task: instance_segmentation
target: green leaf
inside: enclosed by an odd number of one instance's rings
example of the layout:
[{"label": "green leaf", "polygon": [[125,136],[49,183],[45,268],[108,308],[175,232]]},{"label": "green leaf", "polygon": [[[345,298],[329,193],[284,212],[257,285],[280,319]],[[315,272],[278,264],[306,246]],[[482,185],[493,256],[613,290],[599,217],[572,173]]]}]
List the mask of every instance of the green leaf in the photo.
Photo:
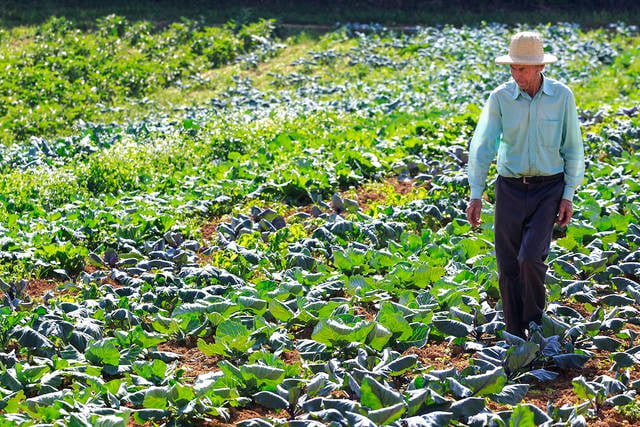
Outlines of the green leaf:
[{"label": "green leaf", "polygon": [[246,380],[253,378],[263,380],[279,380],[283,378],[285,371],[282,369],[264,365],[254,364],[244,365],[239,369],[243,378]]},{"label": "green leaf", "polygon": [[18,413],[20,405],[26,398],[25,394],[23,390],[18,391],[10,394],[4,397],[0,402],[0,410],[2,410],[6,413]]},{"label": "green leaf", "polygon": [[635,300],[620,294],[611,294],[602,297],[599,299],[600,303],[606,306],[617,307],[621,307],[630,305],[635,303]]},{"label": "green leaf", "polygon": [[564,248],[568,251],[573,251],[577,246],[578,248],[579,244],[574,238],[570,236],[566,236],[566,237],[556,240],[556,244]]},{"label": "green leaf", "polygon": [[416,366],[418,355],[408,355],[399,358],[391,362],[384,367],[388,372],[389,375],[394,376],[402,375],[403,374]]},{"label": "green leaf", "polygon": [[354,250],[342,251],[343,250],[338,250],[333,253],[335,267],[340,271],[348,272],[358,267],[362,267],[366,265],[366,253],[361,253]]},{"label": "green leaf", "polygon": [[85,356],[89,362],[98,365],[109,365],[118,366],[120,358],[120,353],[115,345],[116,340],[113,337],[96,341],[90,343],[85,351]]},{"label": "green leaf", "polygon": [[525,406],[519,406],[514,409],[512,414],[509,420],[509,427],[535,427],[534,414],[529,407]]},{"label": "green leaf", "polygon": [[229,319],[221,322],[218,326],[216,332],[216,345],[212,346],[202,346],[214,354],[224,354],[228,356],[226,349],[238,352],[247,352],[253,345],[255,340],[251,338],[249,329],[239,321],[234,319]]},{"label": "green leaf", "polygon": [[154,377],[160,379],[164,378],[167,370],[167,363],[157,359],[152,361],[135,361],[132,366],[133,371],[144,378],[151,381]]},{"label": "green leaf", "polygon": [[428,405],[430,403],[431,395],[431,389],[419,388],[421,389],[416,389],[406,390],[405,398],[409,413],[409,415],[413,415],[419,412],[424,405]]},{"label": "green leaf", "polygon": [[256,298],[248,296],[239,296],[236,302],[242,306],[242,307],[247,308],[254,312],[256,314],[263,314],[267,307],[267,301],[263,299]]},{"label": "green leaf", "polygon": [[146,390],[143,405],[145,408],[158,409],[166,409],[168,406],[169,392],[168,388],[164,387],[152,387]]},{"label": "green leaf", "polygon": [[465,398],[471,396],[473,392],[467,387],[461,384],[453,377],[446,378],[446,379],[449,390],[455,397],[460,398]]},{"label": "green leaf", "polygon": [[316,341],[331,346],[345,342],[365,342],[368,335],[375,326],[373,322],[362,321],[358,322],[352,326],[347,325],[332,319],[325,319],[320,320],[314,328],[311,338]]},{"label": "green leaf", "polygon": [[38,406],[42,407],[46,407],[54,405],[54,403],[63,399],[65,393],[61,391],[55,391],[57,392],[48,393],[36,396],[25,400],[26,405],[30,410],[34,412],[38,411]]},{"label": "green leaf", "polygon": [[453,403],[449,409],[453,413],[453,417],[457,419],[464,417],[469,417],[477,414],[484,410],[486,406],[484,398],[478,397],[471,397],[459,400]]},{"label": "green leaf", "polygon": [[573,354],[561,354],[552,357],[557,366],[562,369],[576,369],[580,368],[591,358],[587,355],[581,354]]},{"label": "green leaf", "polygon": [[[234,379],[242,379],[243,377],[241,370],[235,366],[227,360],[223,360],[218,363],[218,366],[225,375],[226,377]],[[206,381],[206,374],[203,376]]]},{"label": "green leaf", "polygon": [[276,299],[272,299],[269,303],[269,311],[274,318],[282,322],[287,322],[294,317],[294,313],[284,304]]},{"label": "green leaf", "polygon": [[420,348],[424,346],[428,340],[429,334],[431,330],[430,326],[423,323],[416,322],[411,324],[412,332],[411,336],[403,343],[407,345],[412,345]]},{"label": "green leaf", "polygon": [[150,409],[143,409],[133,412],[135,421],[140,424],[143,424],[148,421],[158,421],[171,415],[171,410],[167,410],[152,408]]},{"label": "green leaf", "polygon": [[473,396],[481,396],[489,394],[496,394],[501,392],[507,381],[507,377],[503,368],[497,368],[482,374],[467,377],[463,380],[469,388],[473,391]]},{"label": "green leaf", "polygon": [[137,345],[142,348],[147,348],[155,346],[166,341],[166,338],[159,334],[157,334],[143,330],[139,325],[132,337],[132,341]]},{"label": "green leaf", "polygon": [[540,349],[539,345],[532,342],[524,342],[524,343],[511,347],[507,350],[506,361],[505,359],[507,371],[510,373],[516,372],[530,364],[536,358],[537,354]]},{"label": "green leaf", "polygon": [[[533,415],[533,426],[537,426],[542,425],[548,423],[552,420],[548,415],[536,406],[532,404],[520,404],[516,409],[523,407],[528,409]],[[521,422],[528,422],[528,418],[526,415]],[[520,425],[525,425],[529,426],[531,424],[517,424]]]},{"label": "green leaf", "polygon": [[170,335],[176,333],[180,328],[178,320],[174,318],[168,318],[158,315],[150,322],[154,330],[162,334]]},{"label": "green leaf", "polygon": [[314,397],[319,394],[322,389],[324,388],[328,381],[328,374],[321,372],[312,378],[307,384],[307,395],[309,398]]},{"label": "green leaf", "polygon": [[100,416],[94,421],[93,421],[92,427],[125,427],[126,425],[124,418],[116,415],[103,415],[105,416]]},{"label": "green leaf", "polygon": [[402,312],[394,305],[388,302],[384,302],[381,306],[380,310],[376,316],[376,320],[393,333],[394,335],[400,335],[396,338],[400,341],[404,340],[411,336],[412,332],[412,329]]},{"label": "green leaf", "polygon": [[35,382],[51,370],[50,366],[43,365],[31,366],[27,366],[20,364],[16,364],[15,367],[16,372],[16,376],[19,381],[24,384],[33,383]]},{"label": "green leaf", "polygon": [[574,391],[579,398],[584,399],[591,401],[595,399],[597,393],[594,387],[589,384],[583,376],[575,378],[572,381]]},{"label": "green leaf", "polygon": [[614,406],[623,406],[628,405],[634,402],[635,401],[634,397],[631,396],[627,394],[619,394],[617,395],[609,398],[604,402],[607,404]]},{"label": "green leaf", "polygon": [[449,426],[453,417],[453,412],[433,411],[420,416],[411,417],[404,420],[406,423],[407,427],[432,427]]},{"label": "green leaf", "polygon": [[446,335],[457,337],[466,337],[472,332],[472,328],[468,325],[459,321],[452,319],[440,317],[438,318],[434,317],[432,320],[433,325],[441,332]]},{"label": "green leaf", "polygon": [[193,314],[204,314],[208,312],[211,305],[206,303],[199,302],[197,303],[183,303],[176,307],[172,313],[173,317],[183,316]]},{"label": "green leaf", "polygon": [[[357,427],[377,427],[378,425],[374,423],[371,419],[359,413],[354,412],[350,411],[344,411],[344,421],[346,425]],[[301,421],[301,424],[296,427],[305,427],[305,424],[309,425],[309,421]],[[313,427],[319,427],[326,424],[320,424],[316,426],[314,424]],[[290,425],[294,427],[293,421]]]},{"label": "green leaf", "polygon": [[401,416],[405,413],[406,409],[404,403],[398,403],[394,405],[374,410],[368,412],[367,417],[377,425],[385,425],[390,424],[401,418]]},{"label": "green leaf", "polygon": [[560,375],[556,372],[550,371],[543,369],[537,369],[535,370],[531,370],[520,375],[515,379],[522,380],[530,380],[532,379],[543,382],[546,381],[553,381]]},{"label": "green leaf", "polygon": [[231,356],[231,354],[224,345],[220,342],[208,343],[201,338],[198,338],[197,343],[198,348],[204,355],[209,356],[221,355],[226,356]]},{"label": "green leaf", "polygon": [[558,320],[543,314],[542,318],[542,322],[543,336],[548,337],[556,335],[562,337],[566,331],[570,329],[570,326]]},{"label": "green leaf", "polygon": [[413,273],[412,282],[420,288],[426,288],[429,284],[434,283],[442,278],[446,273],[445,269],[441,267],[425,265],[419,265],[413,269]]},{"label": "green leaf", "polygon": [[369,375],[365,375],[360,388],[361,402],[363,405],[375,410],[403,402],[402,394],[388,387],[383,385],[370,376]]},{"label": "green leaf", "polygon": [[617,340],[607,336],[596,336],[592,339],[594,345],[600,350],[604,350],[610,352],[615,352],[623,344]]},{"label": "green leaf", "polygon": [[618,369],[630,367],[638,363],[638,359],[635,356],[628,352],[618,352],[611,354],[611,358],[615,363],[611,370],[617,371]]},{"label": "green leaf", "polygon": [[271,409],[286,409],[289,405],[288,401],[277,394],[269,391],[262,391],[254,394],[254,401],[258,404],[264,407]]},{"label": "green leaf", "polygon": [[493,394],[489,396],[492,400],[498,403],[512,405],[517,405],[523,400],[529,390],[530,384],[514,384],[512,385],[507,385],[503,388],[501,392],[497,394]]},{"label": "green leaf", "polygon": [[120,379],[115,379],[105,383],[105,387],[111,394],[116,395],[117,395],[119,391],[122,384],[123,384],[124,380]]},{"label": "green leaf", "polygon": [[368,335],[367,340],[368,345],[377,350],[380,351],[384,348],[389,341],[393,334],[392,332],[379,323],[375,323],[374,327]]},{"label": "green leaf", "polygon": [[50,340],[43,335],[33,329],[29,327],[25,326],[26,327],[16,327],[13,333],[12,337],[16,338],[21,346],[29,348],[36,349],[52,348],[53,344]]},{"label": "green leaf", "polygon": [[629,279],[625,277],[619,276],[621,277],[615,277],[611,278],[611,282],[615,285],[618,290],[620,290],[624,291],[630,288],[634,289],[638,287],[638,284],[632,280]]}]

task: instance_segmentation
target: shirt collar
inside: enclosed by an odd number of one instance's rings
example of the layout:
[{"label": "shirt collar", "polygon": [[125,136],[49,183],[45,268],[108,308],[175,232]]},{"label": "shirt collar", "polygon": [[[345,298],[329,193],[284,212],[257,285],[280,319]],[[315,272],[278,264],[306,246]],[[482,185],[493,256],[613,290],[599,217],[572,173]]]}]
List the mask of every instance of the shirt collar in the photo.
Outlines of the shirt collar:
[{"label": "shirt collar", "polygon": [[[551,81],[542,74],[543,80],[541,90],[544,94],[549,95],[553,95],[554,91],[553,90]],[[514,80],[514,89],[512,95],[513,99],[516,100],[521,93],[521,90],[517,83],[516,84]]]}]

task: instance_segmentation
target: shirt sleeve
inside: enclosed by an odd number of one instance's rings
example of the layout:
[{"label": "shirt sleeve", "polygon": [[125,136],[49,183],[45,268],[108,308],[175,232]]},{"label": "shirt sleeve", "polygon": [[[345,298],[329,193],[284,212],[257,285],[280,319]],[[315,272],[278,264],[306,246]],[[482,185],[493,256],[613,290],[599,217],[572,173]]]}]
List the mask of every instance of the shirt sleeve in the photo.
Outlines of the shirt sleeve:
[{"label": "shirt sleeve", "polygon": [[564,189],[563,198],[572,201],[577,187],[582,183],[584,176],[584,171],[585,167],[584,160],[584,149],[577,114],[577,110],[573,94],[570,91],[565,107],[565,116],[563,134],[563,142],[560,148],[560,153],[564,161],[565,188]]},{"label": "shirt sleeve", "polygon": [[481,198],[484,189],[489,168],[497,153],[499,141],[499,137],[502,131],[500,108],[495,92],[490,95],[488,100],[484,107],[470,144],[469,152],[468,171],[468,179],[471,191],[470,197],[473,199]]}]

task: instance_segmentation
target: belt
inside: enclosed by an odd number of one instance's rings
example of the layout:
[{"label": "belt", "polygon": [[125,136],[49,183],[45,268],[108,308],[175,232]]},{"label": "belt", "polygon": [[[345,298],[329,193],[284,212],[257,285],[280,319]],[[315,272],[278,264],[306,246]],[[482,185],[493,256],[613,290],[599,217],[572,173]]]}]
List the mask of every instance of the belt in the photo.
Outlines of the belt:
[{"label": "belt", "polygon": [[533,184],[554,181],[561,179],[565,175],[562,173],[552,175],[544,176],[533,176],[511,177],[501,177],[505,180],[509,182],[514,182],[526,184]]}]

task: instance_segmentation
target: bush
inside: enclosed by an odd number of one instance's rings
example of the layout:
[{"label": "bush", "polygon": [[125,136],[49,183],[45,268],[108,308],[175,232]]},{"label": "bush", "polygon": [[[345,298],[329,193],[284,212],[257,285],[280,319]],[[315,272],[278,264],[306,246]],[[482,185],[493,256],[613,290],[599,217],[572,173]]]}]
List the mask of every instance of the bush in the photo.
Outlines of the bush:
[{"label": "bush", "polygon": [[[169,86],[184,78],[233,61],[237,56],[257,46],[261,37],[270,37],[273,31],[273,21],[264,21],[235,28],[234,24],[217,27],[206,27],[188,20],[172,24],[165,30],[154,32],[154,28],[147,22],[129,23],[126,18],[110,15],[97,21],[97,31],[82,31],[67,19],[54,17],[41,26],[29,37],[0,45],[0,67],[3,71],[3,77],[0,81],[0,142],[25,141],[30,135],[55,136],[67,133],[78,120],[91,121],[106,108],[129,102],[130,98],[141,99],[160,88]],[[7,39],[7,32],[2,32],[0,39]]]}]

